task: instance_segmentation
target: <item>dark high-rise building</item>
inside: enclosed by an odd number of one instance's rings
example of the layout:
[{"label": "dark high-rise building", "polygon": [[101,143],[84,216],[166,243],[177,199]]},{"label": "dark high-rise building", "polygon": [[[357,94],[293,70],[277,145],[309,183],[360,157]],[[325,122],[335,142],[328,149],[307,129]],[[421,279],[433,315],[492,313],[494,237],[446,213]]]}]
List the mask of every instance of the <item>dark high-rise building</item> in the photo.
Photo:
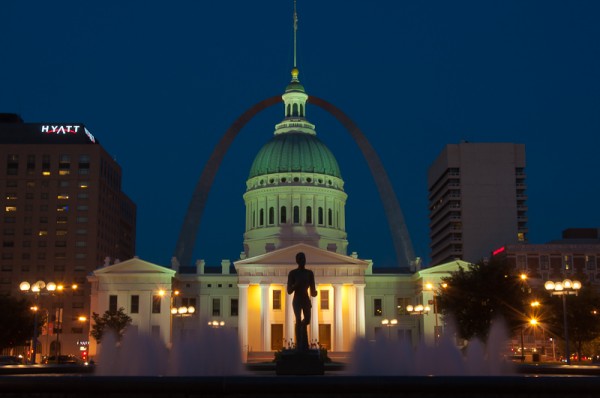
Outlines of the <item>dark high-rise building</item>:
[{"label": "dark high-rise building", "polygon": [[[0,220],[1,253],[0,264],[0,295],[23,295],[19,288],[21,281],[27,281],[32,285],[37,281],[52,282],[66,286],[62,293],[39,297],[40,310],[47,312],[51,333],[58,315],[63,324],[56,324],[61,331],[60,337],[61,353],[74,353],[78,348],[75,342],[88,340],[87,322],[78,321],[80,316],[88,316],[90,290],[85,276],[104,263],[106,258],[126,260],[135,256],[136,206],[121,190],[121,168],[82,123],[26,123],[16,114],[0,114],[0,194],[2,216]],[[49,348],[44,345],[42,352],[46,354]],[[45,344],[44,336],[39,337],[40,343]],[[55,341],[53,335],[46,340]]]},{"label": "dark high-rise building", "polygon": [[448,144],[430,167],[428,175],[431,263],[435,265],[456,259],[474,262],[488,256],[491,251],[501,245],[526,241],[527,230],[527,214],[525,172],[525,148],[523,144],[503,143],[470,143]]}]

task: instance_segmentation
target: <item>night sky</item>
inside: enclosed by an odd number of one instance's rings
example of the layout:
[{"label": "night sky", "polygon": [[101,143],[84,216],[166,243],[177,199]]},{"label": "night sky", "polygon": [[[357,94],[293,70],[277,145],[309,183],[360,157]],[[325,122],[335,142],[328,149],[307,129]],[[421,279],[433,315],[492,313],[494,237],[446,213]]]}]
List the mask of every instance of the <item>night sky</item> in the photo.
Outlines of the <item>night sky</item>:
[{"label": "night sky", "polygon": [[[562,230],[569,227],[600,227],[599,195],[600,104],[600,1],[481,1],[415,0],[403,1],[299,0],[298,61],[301,82],[308,92],[337,105],[357,123],[381,157],[398,195],[417,254],[429,263],[427,168],[446,144],[462,142],[513,142],[526,144],[530,243],[542,243],[559,237]],[[282,93],[289,80],[292,63],[292,0],[236,1],[40,1],[3,0],[0,12],[0,112],[17,112],[28,122],[83,122],[123,168],[123,189],[138,207],[137,255],[146,260],[168,266],[196,181],[216,143],[237,117],[258,101]],[[245,210],[242,196],[252,160],[283,117],[283,105],[265,110],[242,131],[228,153],[217,176],[199,233],[194,258],[204,258],[209,265],[219,265],[222,258],[237,260],[242,249]],[[337,157],[349,196],[346,208],[349,250],[374,260],[376,268],[394,266],[394,252],[383,210],[369,170],[355,143],[334,118],[315,106],[307,108],[308,119],[317,125],[317,133]]]}]

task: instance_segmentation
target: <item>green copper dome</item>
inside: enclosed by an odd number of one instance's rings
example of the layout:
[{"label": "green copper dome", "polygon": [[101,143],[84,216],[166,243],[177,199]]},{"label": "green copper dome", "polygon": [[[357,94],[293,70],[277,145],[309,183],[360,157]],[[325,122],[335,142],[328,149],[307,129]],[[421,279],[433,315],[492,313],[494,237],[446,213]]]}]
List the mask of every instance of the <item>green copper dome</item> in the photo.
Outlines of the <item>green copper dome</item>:
[{"label": "green copper dome", "polygon": [[340,170],[337,162],[334,156],[328,148],[314,135],[303,133],[290,132],[288,133],[275,135],[271,140],[264,145],[255,158],[251,168],[249,178],[272,173],[293,172],[311,172],[323,174],[341,178]]}]

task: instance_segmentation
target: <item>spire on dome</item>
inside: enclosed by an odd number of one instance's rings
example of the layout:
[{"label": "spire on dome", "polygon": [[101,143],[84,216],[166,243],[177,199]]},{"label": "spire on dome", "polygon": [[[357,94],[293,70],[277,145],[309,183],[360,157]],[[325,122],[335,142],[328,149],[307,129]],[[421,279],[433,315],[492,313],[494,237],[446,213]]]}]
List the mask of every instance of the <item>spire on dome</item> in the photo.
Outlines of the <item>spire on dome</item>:
[{"label": "spire on dome", "polygon": [[293,21],[294,41],[293,66],[297,71],[297,38],[298,18],[296,8],[296,0],[294,0],[294,8]]}]

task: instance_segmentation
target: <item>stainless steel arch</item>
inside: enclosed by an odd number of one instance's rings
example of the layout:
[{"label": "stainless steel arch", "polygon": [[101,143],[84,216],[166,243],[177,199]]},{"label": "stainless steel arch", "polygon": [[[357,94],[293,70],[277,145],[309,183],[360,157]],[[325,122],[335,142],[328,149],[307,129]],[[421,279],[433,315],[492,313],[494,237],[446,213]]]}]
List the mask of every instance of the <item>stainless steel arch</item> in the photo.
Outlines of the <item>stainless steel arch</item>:
[{"label": "stainless steel arch", "polygon": [[[345,113],[327,101],[311,95],[309,99],[309,103],[315,104],[331,114],[345,127],[360,149],[369,167],[379,192],[387,218],[398,263],[404,261],[406,266],[410,266],[415,257],[413,247],[397,197],[389,180],[387,173],[376,152],[359,128]],[[275,96],[257,103],[241,115],[229,128],[218,143],[206,164],[195,188],[183,224],[181,228],[174,255],[182,266],[191,265],[196,237],[210,189],[222,161],[229,147],[237,135],[252,118],[261,111],[282,101],[281,96]]]}]

